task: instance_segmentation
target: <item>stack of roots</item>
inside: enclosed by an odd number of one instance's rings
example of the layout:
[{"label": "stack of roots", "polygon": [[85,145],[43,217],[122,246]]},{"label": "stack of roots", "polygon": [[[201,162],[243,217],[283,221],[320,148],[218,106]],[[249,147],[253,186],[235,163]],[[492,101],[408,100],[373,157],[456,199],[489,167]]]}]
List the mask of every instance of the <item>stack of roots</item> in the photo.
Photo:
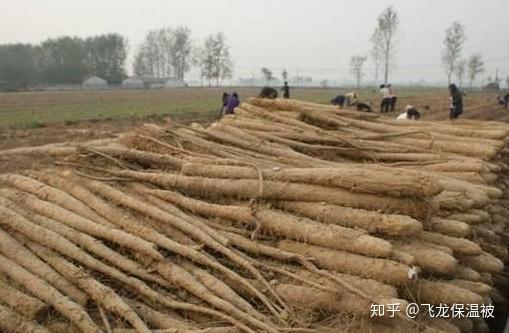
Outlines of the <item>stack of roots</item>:
[{"label": "stack of roots", "polygon": [[[504,308],[509,282],[506,271],[509,206],[508,150],[506,146],[509,125],[493,122],[428,122],[396,121],[370,114],[293,100],[252,99],[237,108],[235,116],[225,118],[205,129],[199,125],[183,126],[169,122],[161,126],[147,125],[114,141],[97,141],[73,147],[68,145],[16,150],[10,154],[44,154],[58,156],[55,168],[0,175],[0,332],[111,332],[248,333],[269,332],[425,332],[429,333],[488,332],[488,324],[481,318],[433,318],[423,311],[415,318],[408,318],[404,312],[409,303],[440,305],[494,305],[496,310]],[[371,317],[373,305],[398,304],[400,312],[380,318]]]}]

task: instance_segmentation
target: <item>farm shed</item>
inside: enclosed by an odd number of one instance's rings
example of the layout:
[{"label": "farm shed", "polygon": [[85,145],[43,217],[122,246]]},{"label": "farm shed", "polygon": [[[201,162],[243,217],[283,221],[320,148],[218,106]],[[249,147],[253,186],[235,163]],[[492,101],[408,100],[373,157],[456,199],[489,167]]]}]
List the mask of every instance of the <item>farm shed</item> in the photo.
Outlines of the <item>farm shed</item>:
[{"label": "farm shed", "polygon": [[140,79],[143,81],[145,89],[161,89],[165,87],[165,83],[167,79],[168,78],[166,78],[144,77]]},{"label": "farm shed", "polygon": [[108,85],[106,80],[103,79],[96,76],[92,76],[83,82],[83,89],[88,90],[96,90],[107,89]]},{"label": "farm shed", "polygon": [[122,88],[127,89],[143,89],[145,88],[144,81],[141,79],[137,77],[132,77],[125,79],[122,83]]},{"label": "farm shed", "polygon": [[185,81],[181,79],[174,78],[170,78],[166,80],[165,85],[166,89],[167,88],[186,87],[187,85]]}]

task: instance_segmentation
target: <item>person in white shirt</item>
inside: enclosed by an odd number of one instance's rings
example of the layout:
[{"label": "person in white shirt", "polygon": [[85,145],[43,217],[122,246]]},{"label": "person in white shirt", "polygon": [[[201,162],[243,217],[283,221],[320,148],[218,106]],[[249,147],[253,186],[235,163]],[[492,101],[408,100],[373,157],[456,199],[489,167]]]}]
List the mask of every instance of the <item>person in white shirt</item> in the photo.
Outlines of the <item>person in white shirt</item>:
[{"label": "person in white shirt", "polygon": [[380,85],[380,94],[382,95],[382,99],[380,107],[381,108],[380,112],[383,113],[387,113],[389,110],[391,102],[390,92],[389,88],[388,88],[384,84]]},{"label": "person in white shirt", "polygon": [[355,102],[356,102],[357,96],[355,92],[349,92],[345,94],[345,102],[346,106],[350,106],[351,105]]},{"label": "person in white shirt", "polygon": [[395,119],[398,120],[416,120],[420,119],[420,113],[416,108],[411,105],[406,105],[405,110],[406,111],[402,113]]}]

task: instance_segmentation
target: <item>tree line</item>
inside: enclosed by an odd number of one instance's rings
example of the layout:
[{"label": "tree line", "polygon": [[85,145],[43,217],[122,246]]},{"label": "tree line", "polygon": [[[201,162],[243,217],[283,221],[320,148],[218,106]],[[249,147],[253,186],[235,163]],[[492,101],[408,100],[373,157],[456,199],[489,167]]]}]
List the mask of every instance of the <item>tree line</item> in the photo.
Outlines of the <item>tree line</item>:
[{"label": "tree line", "polygon": [[[443,47],[441,60],[447,79],[448,84],[451,84],[454,75],[459,86],[463,86],[463,80],[466,74],[469,81],[469,86],[472,87],[477,77],[485,71],[485,67],[484,62],[480,53],[471,54],[468,58],[462,58],[462,49],[463,45],[466,40],[466,35],[464,26],[458,22],[453,22],[451,26],[446,30],[443,42]],[[369,52],[369,57],[372,60],[374,69],[374,81],[378,83],[380,72],[383,76],[383,83],[388,83],[392,70],[395,65],[395,53],[398,36],[399,19],[397,14],[393,7],[389,6],[378,16],[376,26],[370,38],[371,46]],[[350,72],[355,79],[358,88],[364,75],[364,70],[363,66],[368,59],[368,56],[360,55],[351,56],[350,63]],[[509,76],[507,80],[509,85]]]},{"label": "tree line", "polygon": [[[127,77],[126,64],[129,49],[128,40],[119,34],[113,33],[85,38],[66,36],[48,39],[36,45],[30,44],[0,44],[0,80],[19,86],[31,86],[39,84],[76,84],[91,76],[98,76],[112,83],[118,83]],[[133,66],[133,72],[138,76],[161,78],[174,77],[182,81],[192,66],[198,67],[202,80],[207,80],[210,86],[214,80],[217,85],[223,80],[232,76],[233,64],[226,40],[226,36],[220,32],[206,37],[202,44],[192,43],[190,28],[180,26],[175,28],[167,27],[148,31],[144,39],[135,52]]]},{"label": "tree line", "polygon": [[0,80],[23,86],[29,86],[37,84],[70,84],[81,83],[85,77],[95,75],[101,77],[113,83],[119,82],[126,76],[125,65],[127,54],[127,39],[117,34],[107,34],[86,38],[65,36],[56,38],[50,38],[37,45],[27,44],[6,44],[0,45]]}]

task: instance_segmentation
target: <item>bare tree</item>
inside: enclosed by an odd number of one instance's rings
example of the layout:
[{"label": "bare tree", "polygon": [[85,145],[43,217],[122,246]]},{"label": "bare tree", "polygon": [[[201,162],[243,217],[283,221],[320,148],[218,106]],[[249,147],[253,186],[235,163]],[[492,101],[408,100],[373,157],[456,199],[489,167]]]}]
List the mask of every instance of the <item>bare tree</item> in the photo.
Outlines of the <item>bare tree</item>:
[{"label": "bare tree", "polygon": [[470,56],[467,64],[468,70],[468,75],[470,82],[469,84],[470,88],[473,86],[473,83],[478,74],[479,74],[485,71],[484,65],[481,54],[475,54],[471,56]]},{"label": "bare tree", "polygon": [[467,60],[465,59],[463,59],[458,61],[455,67],[454,72],[456,76],[457,80],[459,86],[462,87],[463,83],[463,78],[465,74],[467,65]]},{"label": "bare tree", "polygon": [[357,90],[360,86],[360,83],[364,74],[363,70],[363,66],[368,57],[364,56],[356,55],[356,56],[351,57],[350,62],[350,73],[354,75],[356,82]]},{"label": "bare tree", "polygon": [[180,26],[175,29],[172,35],[172,39],[168,41],[170,46],[169,50],[170,52],[170,61],[174,69],[176,78],[182,80],[184,79],[185,72],[189,70],[190,66],[191,54],[191,41],[190,39],[191,33],[190,29],[184,26]]},{"label": "bare tree", "polygon": [[399,20],[397,14],[392,6],[389,6],[380,14],[377,20],[377,26],[372,37],[373,46],[380,55],[380,60],[384,75],[384,82],[388,83],[390,71],[393,64],[397,30],[399,24]]},{"label": "bare tree", "polygon": [[509,75],[506,79],[506,86],[509,87]]},{"label": "bare tree", "polygon": [[172,49],[172,45],[174,36],[173,29],[169,28],[162,28],[148,31],[143,42],[139,47],[138,52],[135,56],[134,66],[133,64],[135,74],[141,76],[148,76],[160,78],[170,77],[174,70],[171,59]]},{"label": "bare tree", "polygon": [[274,79],[272,71],[271,71],[267,68],[266,67],[262,67],[261,70],[261,72],[267,81],[269,85],[273,79]]},{"label": "bare tree", "polygon": [[457,64],[460,59],[461,54],[462,46],[466,39],[464,28],[459,22],[454,22],[451,27],[446,30],[446,35],[444,41],[444,49],[442,53],[442,62],[444,66],[448,81],[448,86],[451,82],[451,77],[455,70]]},{"label": "bare tree", "polygon": [[212,79],[216,79],[216,85],[219,85],[219,82],[227,78],[231,78],[232,74],[233,61],[232,60],[229,52],[229,48],[226,43],[226,38],[223,33],[220,32],[209,36],[205,39],[203,47],[199,49],[198,62],[200,70],[201,76],[208,80],[208,84],[210,87]]},{"label": "bare tree", "polygon": [[374,82],[376,86],[378,82],[378,77],[381,65],[382,53],[382,38],[381,33],[378,27],[377,27],[373,33],[370,39],[372,44],[372,46],[370,50],[370,55],[373,61],[374,71]]},{"label": "bare tree", "polygon": [[287,81],[288,75],[288,73],[286,69],[283,69],[283,70],[281,74],[283,81]]}]

